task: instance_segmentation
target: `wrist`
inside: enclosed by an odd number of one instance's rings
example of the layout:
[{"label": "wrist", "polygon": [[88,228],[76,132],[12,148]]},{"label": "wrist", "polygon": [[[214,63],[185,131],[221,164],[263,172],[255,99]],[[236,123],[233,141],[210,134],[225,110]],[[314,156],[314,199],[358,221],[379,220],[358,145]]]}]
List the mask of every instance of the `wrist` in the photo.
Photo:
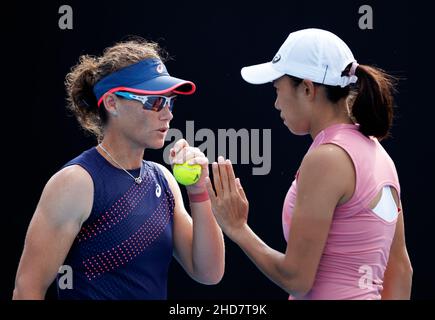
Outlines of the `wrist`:
[{"label": "wrist", "polygon": [[186,187],[186,190],[188,194],[200,194],[207,190],[206,189],[205,183],[198,184],[199,183],[189,186]]},{"label": "wrist", "polygon": [[242,243],[244,238],[246,238],[246,235],[249,233],[250,229],[250,228],[247,223],[246,223],[241,226],[237,228],[233,228],[233,229],[227,232],[225,232],[230,239],[238,245]]},{"label": "wrist", "polygon": [[203,190],[199,192],[195,192],[193,193],[188,191],[187,193],[189,200],[190,203],[195,203],[204,202],[209,200],[209,196],[207,191],[204,187]]}]

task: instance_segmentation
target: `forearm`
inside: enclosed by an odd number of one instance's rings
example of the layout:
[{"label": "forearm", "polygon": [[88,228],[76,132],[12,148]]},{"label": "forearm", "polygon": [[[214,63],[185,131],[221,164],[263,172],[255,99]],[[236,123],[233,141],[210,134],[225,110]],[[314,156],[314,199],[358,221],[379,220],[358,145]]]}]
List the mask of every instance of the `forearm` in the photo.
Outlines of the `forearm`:
[{"label": "forearm", "polygon": [[387,269],[384,276],[384,287],[381,296],[381,300],[409,300],[411,295],[412,279],[412,268],[405,266],[400,267],[396,266],[393,268]]},{"label": "forearm", "polygon": [[290,294],[299,296],[304,294],[305,289],[301,284],[300,278],[295,267],[289,266],[285,261],[285,254],[271,248],[256,235],[247,224],[244,228],[231,237],[257,267],[261,272],[277,285]]},{"label": "forearm", "polygon": [[198,202],[191,202],[190,205],[193,224],[192,257],[193,272],[201,282],[213,284],[219,282],[223,275],[224,271],[224,245],[223,234],[214,217],[212,211],[209,199],[208,201]]}]

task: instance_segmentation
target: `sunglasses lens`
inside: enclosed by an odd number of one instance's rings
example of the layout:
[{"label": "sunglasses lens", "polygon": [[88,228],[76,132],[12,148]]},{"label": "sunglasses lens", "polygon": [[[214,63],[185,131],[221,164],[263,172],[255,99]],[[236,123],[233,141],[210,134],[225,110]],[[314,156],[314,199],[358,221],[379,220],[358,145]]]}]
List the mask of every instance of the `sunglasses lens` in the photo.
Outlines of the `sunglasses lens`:
[{"label": "sunglasses lens", "polygon": [[160,111],[164,106],[165,102],[164,98],[160,97],[156,97],[152,103],[152,110],[155,111]]},{"label": "sunglasses lens", "polygon": [[147,99],[147,100],[144,105],[145,109],[155,111],[160,111],[163,107],[164,103],[164,99],[161,97],[152,96],[148,96]]},{"label": "sunglasses lens", "polygon": [[170,98],[169,109],[172,113],[172,111],[174,106],[174,103],[176,99],[175,95],[174,98],[173,96],[171,100]]},{"label": "sunglasses lens", "polygon": [[168,104],[169,109],[172,113],[172,110],[174,105],[175,97],[170,98],[154,96],[148,96],[147,102],[145,104],[146,109],[155,111],[159,112],[162,109]]}]

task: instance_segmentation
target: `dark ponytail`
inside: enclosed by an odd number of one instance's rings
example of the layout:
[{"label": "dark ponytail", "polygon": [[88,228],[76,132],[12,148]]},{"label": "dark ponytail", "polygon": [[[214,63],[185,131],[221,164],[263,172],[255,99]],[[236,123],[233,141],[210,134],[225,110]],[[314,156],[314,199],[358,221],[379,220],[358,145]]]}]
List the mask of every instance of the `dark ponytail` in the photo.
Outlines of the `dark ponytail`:
[{"label": "dark ponytail", "polygon": [[360,131],[367,136],[373,136],[381,140],[389,136],[389,131],[391,127],[393,118],[393,105],[394,101],[393,96],[395,83],[394,78],[390,76],[380,69],[365,65],[358,65],[355,73],[358,78],[357,85],[357,92],[352,105],[352,114],[356,121],[360,126]]},{"label": "dark ponytail", "polygon": [[[352,107],[352,112],[353,120],[360,125],[359,129],[365,136],[373,136],[381,140],[389,136],[389,131],[392,125],[393,115],[393,108],[394,98],[393,100],[394,87],[396,80],[382,70],[377,68],[365,65],[358,65],[355,72],[358,78],[357,84],[345,87],[325,85],[314,83],[317,85],[321,85],[325,87],[326,96],[331,102],[336,103],[341,99],[349,96],[349,103]],[[288,75],[292,80],[295,87],[302,83],[303,79]],[[353,64],[349,64],[342,73],[342,75],[348,75]]]}]

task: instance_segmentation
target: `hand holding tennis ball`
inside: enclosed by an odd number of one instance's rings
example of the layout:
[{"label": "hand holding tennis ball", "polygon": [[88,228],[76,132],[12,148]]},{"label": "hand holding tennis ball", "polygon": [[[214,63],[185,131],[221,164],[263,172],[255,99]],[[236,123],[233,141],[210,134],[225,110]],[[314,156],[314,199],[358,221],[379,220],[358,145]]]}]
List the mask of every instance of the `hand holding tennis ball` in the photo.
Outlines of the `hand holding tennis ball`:
[{"label": "hand holding tennis ball", "polygon": [[208,175],[208,158],[197,148],[191,147],[185,139],[181,139],[176,142],[174,146],[170,151],[169,159],[171,164],[173,164],[173,172],[174,176],[179,183],[186,186],[189,190],[198,189],[199,192],[205,189],[205,179]]},{"label": "hand holding tennis ball", "polygon": [[189,165],[187,161],[185,163],[181,164],[175,164],[173,168],[173,172],[174,176],[179,183],[184,185],[187,186],[194,184],[198,181],[201,175],[202,167],[198,164]]}]

